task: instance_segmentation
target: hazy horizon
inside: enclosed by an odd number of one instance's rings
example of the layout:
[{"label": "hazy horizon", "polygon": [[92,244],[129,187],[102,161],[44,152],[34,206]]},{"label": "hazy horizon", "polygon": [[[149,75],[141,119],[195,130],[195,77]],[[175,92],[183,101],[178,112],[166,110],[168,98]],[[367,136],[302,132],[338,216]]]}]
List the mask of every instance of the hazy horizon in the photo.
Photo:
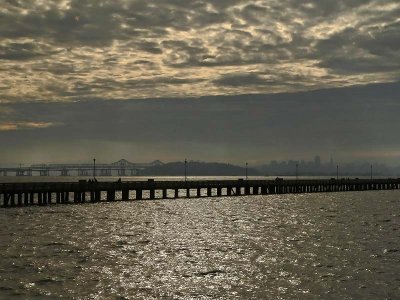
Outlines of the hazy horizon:
[{"label": "hazy horizon", "polygon": [[[258,168],[267,166],[273,164],[285,164],[289,165],[297,163],[299,165],[306,165],[315,164],[315,158],[319,157],[321,166],[326,166],[331,165],[334,167],[331,172],[335,171],[337,166],[345,167],[346,166],[358,166],[365,165],[382,166],[392,168],[400,167],[400,164],[390,164],[383,162],[362,160],[342,161],[340,162],[335,160],[332,156],[328,159],[328,157],[322,157],[319,155],[303,159],[288,158],[284,159],[276,159],[270,158],[258,164],[254,164],[243,161],[244,162],[218,161],[212,161],[193,159],[186,159],[187,163],[224,164],[232,165],[241,167],[245,167],[247,165],[252,168]],[[62,160],[54,161],[24,162],[0,164],[0,167],[16,167],[27,168],[36,165],[44,164],[42,165],[63,164],[67,165],[80,164],[93,166],[93,158],[89,158],[85,160],[63,161]],[[158,162],[162,164],[180,163],[184,163],[185,159],[178,160],[162,161],[156,158],[152,160],[146,161],[141,160],[135,161],[123,157],[112,160],[100,160],[96,159],[96,165],[117,163],[121,160],[125,160],[130,163],[139,164],[144,164]]]}]

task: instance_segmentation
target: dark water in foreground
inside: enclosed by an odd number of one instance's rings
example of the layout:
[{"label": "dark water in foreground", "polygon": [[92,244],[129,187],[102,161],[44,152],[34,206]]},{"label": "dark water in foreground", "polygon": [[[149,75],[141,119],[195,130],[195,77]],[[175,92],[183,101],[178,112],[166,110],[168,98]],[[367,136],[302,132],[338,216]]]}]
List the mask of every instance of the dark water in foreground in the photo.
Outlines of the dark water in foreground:
[{"label": "dark water in foreground", "polygon": [[398,299],[400,292],[400,191],[367,192],[236,197],[146,201],[0,209],[0,299],[52,299],[61,297],[80,299],[318,299]]}]

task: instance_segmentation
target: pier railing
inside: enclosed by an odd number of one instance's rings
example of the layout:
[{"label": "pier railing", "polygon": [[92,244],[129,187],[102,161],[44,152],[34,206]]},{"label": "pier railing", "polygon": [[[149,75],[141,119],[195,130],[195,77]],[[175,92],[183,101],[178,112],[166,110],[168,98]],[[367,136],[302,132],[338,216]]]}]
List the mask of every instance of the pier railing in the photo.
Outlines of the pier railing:
[{"label": "pier railing", "polygon": [[19,183],[0,183],[0,206],[5,207],[58,204],[110,201],[117,201],[167,199],[187,197],[187,198],[257,195],[267,195],[293,193],[313,193],[334,192],[400,189],[400,178],[376,179],[331,179],[285,180],[278,178],[274,180],[202,180],[180,181],[155,181],[151,178],[147,181],[105,182],[81,180],[77,182],[53,182]]}]

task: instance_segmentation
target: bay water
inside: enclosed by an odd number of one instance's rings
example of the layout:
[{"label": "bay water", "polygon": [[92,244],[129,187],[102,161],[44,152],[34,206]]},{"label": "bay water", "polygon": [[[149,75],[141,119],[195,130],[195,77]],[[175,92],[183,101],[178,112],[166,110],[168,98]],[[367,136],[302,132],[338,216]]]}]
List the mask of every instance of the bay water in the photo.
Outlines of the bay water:
[{"label": "bay water", "polygon": [[71,205],[52,205],[45,207],[29,207],[0,209],[0,299],[258,299],[398,299],[400,295],[400,191],[369,191],[316,194],[302,194],[157,200]]}]

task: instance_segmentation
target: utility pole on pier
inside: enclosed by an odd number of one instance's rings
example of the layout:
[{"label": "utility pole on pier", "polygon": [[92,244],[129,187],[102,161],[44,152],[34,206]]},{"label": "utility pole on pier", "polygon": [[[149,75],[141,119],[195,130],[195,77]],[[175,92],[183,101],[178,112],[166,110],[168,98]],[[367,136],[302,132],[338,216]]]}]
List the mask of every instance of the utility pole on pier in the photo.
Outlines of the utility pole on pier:
[{"label": "utility pole on pier", "polygon": [[184,170],[184,174],[185,182],[187,181],[187,160],[185,157],[184,166],[185,166]]},{"label": "utility pole on pier", "polygon": [[372,177],[373,172],[372,174],[372,169],[373,167],[371,163],[370,168],[370,178],[372,181],[373,175]]},{"label": "utility pole on pier", "polygon": [[338,181],[339,178],[339,167],[337,164],[336,169],[336,177]]},{"label": "utility pole on pier", "polygon": [[248,180],[248,164],[246,161],[245,166],[246,164],[245,172],[246,180]]},{"label": "utility pole on pier", "polygon": [[22,165],[23,164],[19,163],[19,169],[18,176],[22,176],[23,174],[22,169]]},{"label": "utility pole on pier", "polygon": [[93,175],[94,181],[96,178],[96,165],[95,164],[96,160],[94,157],[93,162]]}]

